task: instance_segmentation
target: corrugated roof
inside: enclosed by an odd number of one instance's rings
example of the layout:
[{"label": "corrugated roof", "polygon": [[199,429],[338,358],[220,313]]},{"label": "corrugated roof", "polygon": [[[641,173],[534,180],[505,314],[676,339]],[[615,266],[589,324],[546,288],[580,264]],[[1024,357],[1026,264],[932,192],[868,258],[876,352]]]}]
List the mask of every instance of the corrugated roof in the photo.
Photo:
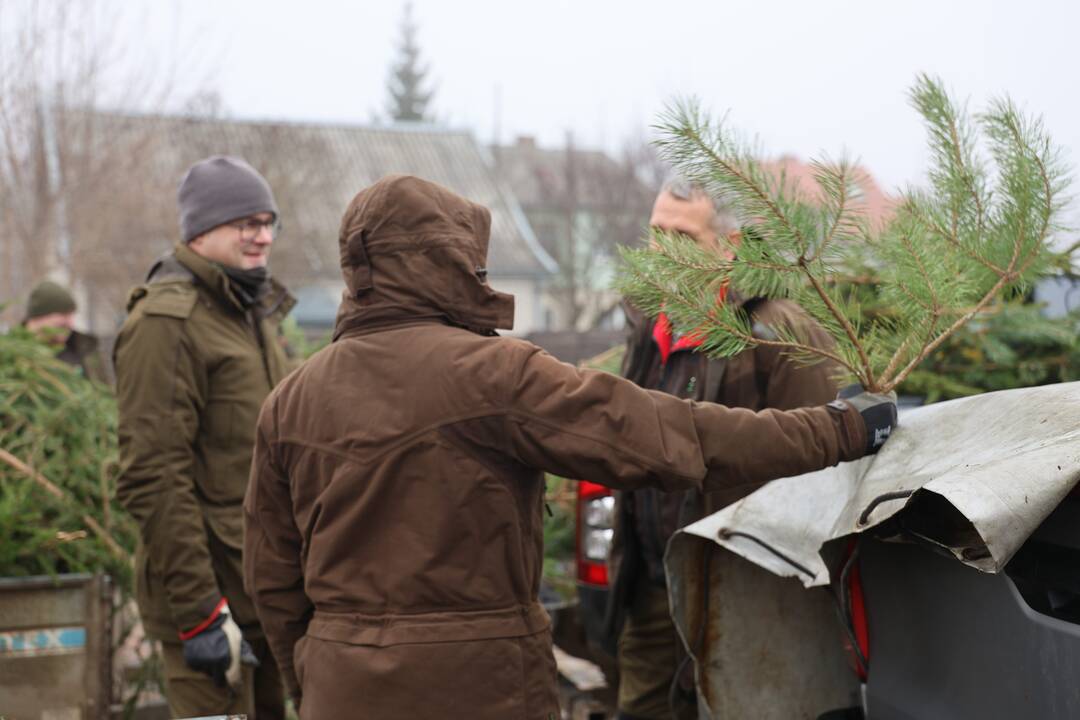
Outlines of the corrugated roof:
[{"label": "corrugated roof", "polygon": [[178,179],[186,167],[211,154],[229,154],[243,157],[267,177],[281,208],[284,228],[281,245],[275,249],[275,274],[282,271],[277,259],[284,253],[289,265],[285,273],[294,283],[339,276],[337,236],[342,213],[355,193],[387,174],[412,174],[443,185],[492,211],[489,268],[490,277],[544,277],[558,269],[554,261],[538,243],[512,192],[497,179],[483,149],[468,131],[444,129],[428,125],[361,126],[187,118],[157,115],[111,115],[99,127],[110,135],[122,136],[124,132],[142,132],[141,150],[159,173]]},{"label": "corrugated roof", "polygon": [[601,151],[576,148],[542,148],[529,138],[520,138],[514,145],[492,147],[499,176],[506,180],[524,207],[528,208],[549,207],[572,192],[575,203],[579,206],[601,211],[616,207],[625,209],[628,204],[626,196],[645,197],[650,204],[656,189],[647,187],[634,175],[632,170]]}]

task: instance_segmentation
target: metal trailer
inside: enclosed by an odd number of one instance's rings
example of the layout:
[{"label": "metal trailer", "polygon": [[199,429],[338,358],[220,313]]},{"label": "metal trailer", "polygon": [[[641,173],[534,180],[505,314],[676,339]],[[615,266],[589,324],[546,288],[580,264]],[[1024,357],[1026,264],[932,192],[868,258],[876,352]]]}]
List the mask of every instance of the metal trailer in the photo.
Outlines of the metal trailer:
[{"label": "metal trailer", "polygon": [[1072,719],[1080,716],[1080,594],[1080,497],[1068,497],[1026,542],[1000,574],[983,573],[932,550],[912,544],[871,540],[861,543],[860,563],[867,606],[871,647],[866,695],[867,716],[873,720],[948,720],[952,718],[1009,718]]},{"label": "metal trailer", "polygon": [[673,617],[695,663],[701,718],[818,719],[867,716],[872,720],[1035,717],[1060,719],[1080,717],[1080,697],[1075,682],[1080,650],[1080,382],[998,392],[929,406],[902,415],[900,426],[879,455],[807,475],[778,480],[674,535],[665,556]]},{"label": "metal trailer", "polygon": [[109,717],[112,701],[112,582],[106,575],[71,574],[52,577],[0,578],[0,718],[15,720],[95,720]]}]

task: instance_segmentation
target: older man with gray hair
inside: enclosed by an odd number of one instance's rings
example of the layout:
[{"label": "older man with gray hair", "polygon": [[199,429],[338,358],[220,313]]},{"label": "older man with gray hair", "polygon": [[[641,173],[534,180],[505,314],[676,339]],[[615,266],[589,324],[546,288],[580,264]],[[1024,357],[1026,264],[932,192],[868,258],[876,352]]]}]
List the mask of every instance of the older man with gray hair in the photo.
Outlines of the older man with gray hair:
[{"label": "older man with gray hair", "polygon": [[[669,612],[663,557],[667,541],[678,528],[716,511],[756,488],[740,487],[728,492],[666,492],[651,488],[617,493],[615,530],[610,560],[612,583],[608,610],[609,630],[618,633],[617,657],[619,668],[618,717],[627,720],[655,720],[671,718],[696,718],[696,693],[690,669]],[[651,321],[630,306],[627,313],[630,326],[622,374],[640,386],[681,397],[759,411],[768,408],[785,410],[828,403],[836,394],[836,366],[825,362],[810,366],[799,365],[770,345],[746,350],[732,357],[711,359],[699,351],[700,340],[692,334],[678,334],[663,313]],[[699,188],[677,178],[668,182],[655,201],[649,225],[656,229],[686,235],[702,246],[723,254],[736,255],[741,242],[753,242],[749,234],[738,230],[734,217]],[[751,319],[756,333],[769,333],[780,326],[794,333],[808,344],[827,348],[832,338],[798,306],[788,301],[744,296],[735,287],[725,287],[721,294],[721,302],[737,304]]]}]

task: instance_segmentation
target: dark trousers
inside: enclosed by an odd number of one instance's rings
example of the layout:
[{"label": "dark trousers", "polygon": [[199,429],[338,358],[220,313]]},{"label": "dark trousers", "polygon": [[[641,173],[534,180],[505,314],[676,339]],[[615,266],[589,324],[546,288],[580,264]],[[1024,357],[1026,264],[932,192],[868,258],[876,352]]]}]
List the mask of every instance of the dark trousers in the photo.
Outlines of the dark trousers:
[{"label": "dark trousers", "polygon": [[686,655],[670,615],[666,588],[643,579],[637,583],[618,642],[617,657],[619,670],[618,709],[621,715],[638,720],[680,720],[697,717],[696,700],[689,666],[684,667],[679,686],[674,693],[675,708],[671,706],[673,684],[678,670]]}]

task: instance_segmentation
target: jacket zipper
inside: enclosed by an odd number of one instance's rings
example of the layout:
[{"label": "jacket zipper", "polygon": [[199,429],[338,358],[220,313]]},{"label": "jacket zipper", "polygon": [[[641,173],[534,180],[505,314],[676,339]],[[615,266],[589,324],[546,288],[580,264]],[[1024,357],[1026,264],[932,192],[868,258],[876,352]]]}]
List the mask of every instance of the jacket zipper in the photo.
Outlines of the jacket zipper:
[{"label": "jacket zipper", "polygon": [[[635,522],[642,522],[645,526],[643,535],[649,539],[648,554],[662,563],[664,543],[661,537],[660,499],[659,490],[650,488],[642,491],[644,503],[644,518],[635,518]],[[665,360],[661,359],[659,385],[664,392],[668,392],[666,388],[670,367],[676,355],[689,352],[693,353],[697,348],[681,348],[671,352]],[[689,398],[682,399],[694,400],[693,395],[697,388],[697,374],[689,379],[685,392],[690,394]],[[678,392],[669,394],[682,398]]]},{"label": "jacket zipper", "polygon": [[247,312],[249,324],[252,328],[258,345],[268,387],[272,389],[274,385],[270,368],[268,356],[266,348],[265,339],[261,326],[261,319],[252,309]]}]

